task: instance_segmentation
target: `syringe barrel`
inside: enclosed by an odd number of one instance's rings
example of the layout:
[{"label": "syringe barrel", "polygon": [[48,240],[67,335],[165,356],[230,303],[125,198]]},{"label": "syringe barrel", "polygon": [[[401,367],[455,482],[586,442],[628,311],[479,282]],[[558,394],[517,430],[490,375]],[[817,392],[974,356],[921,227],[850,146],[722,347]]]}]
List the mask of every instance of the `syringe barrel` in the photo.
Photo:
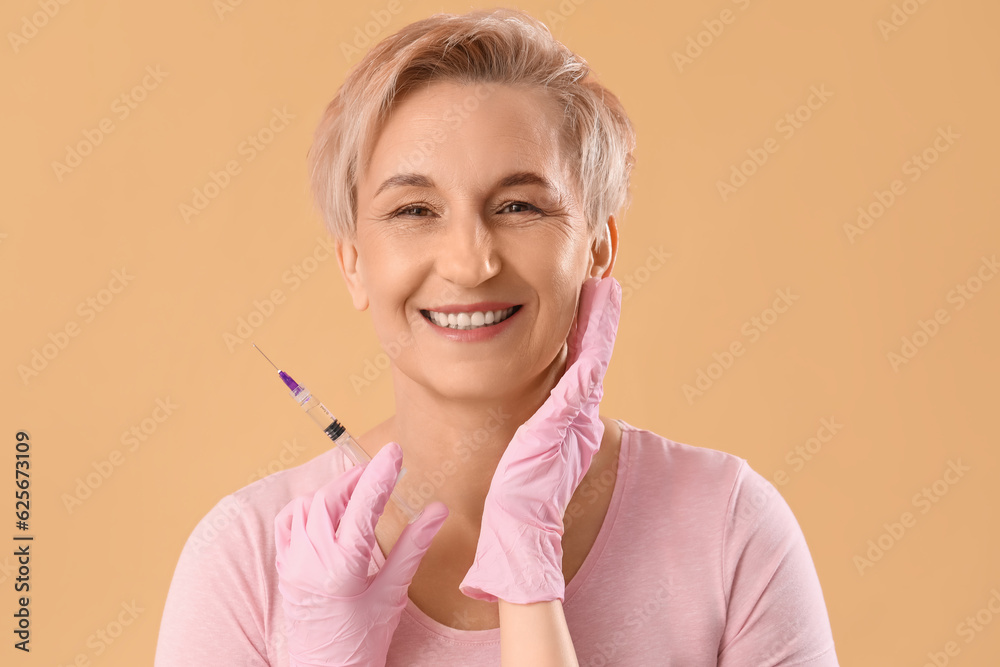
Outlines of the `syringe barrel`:
[{"label": "syringe barrel", "polygon": [[[371,460],[367,454],[358,444],[346,430],[334,441],[345,454],[350,459],[357,465]],[[418,515],[420,510],[411,507],[400,495],[395,489],[391,493],[390,498],[407,519],[407,523],[412,523]],[[402,467],[398,475],[394,486],[396,486],[406,473],[406,468]]]},{"label": "syringe barrel", "polygon": [[[346,430],[346,429],[324,405],[304,387],[300,385],[297,390],[290,393],[309,416],[355,465],[366,463],[371,459]],[[390,497],[407,518],[408,523],[412,523],[420,511],[411,508],[394,489]],[[406,472],[406,468],[402,467],[396,481],[397,485]]]},{"label": "syringe barrel", "polygon": [[326,434],[329,438],[335,442],[346,430],[343,426],[329,410],[314,396],[309,393],[307,389],[303,388],[297,397],[293,391],[293,395],[307,414]]}]

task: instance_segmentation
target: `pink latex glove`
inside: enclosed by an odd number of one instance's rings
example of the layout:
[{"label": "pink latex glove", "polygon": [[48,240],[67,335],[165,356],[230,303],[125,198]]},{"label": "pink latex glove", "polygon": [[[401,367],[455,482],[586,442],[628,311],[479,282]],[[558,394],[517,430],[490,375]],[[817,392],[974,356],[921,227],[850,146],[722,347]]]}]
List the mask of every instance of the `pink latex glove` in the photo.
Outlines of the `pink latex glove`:
[{"label": "pink latex glove", "polygon": [[516,432],[500,460],[486,498],[475,562],[459,586],[467,597],[492,602],[499,600],[521,604],[564,599],[565,583],[562,568],[563,518],[570,499],[582,480],[603,439],[604,427],[599,418],[599,404],[603,394],[603,379],[609,363],[617,331],[621,305],[621,286],[613,277],[588,279],[582,286],[576,326],[569,336],[566,370],[543,405]]},{"label": "pink latex glove", "polygon": [[377,546],[375,527],[397,479],[403,458],[399,445],[393,442],[382,448],[370,462],[353,467],[314,493],[301,496],[288,503],[275,518],[276,565],[286,621],[285,633],[291,667],[305,667],[357,665],[384,665],[390,642],[407,601],[407,590],[420,562],[448,514],[447,506],[439,502],[428,505],[416,521],[406,526],[378,574],[368,577],[369,561]]}]

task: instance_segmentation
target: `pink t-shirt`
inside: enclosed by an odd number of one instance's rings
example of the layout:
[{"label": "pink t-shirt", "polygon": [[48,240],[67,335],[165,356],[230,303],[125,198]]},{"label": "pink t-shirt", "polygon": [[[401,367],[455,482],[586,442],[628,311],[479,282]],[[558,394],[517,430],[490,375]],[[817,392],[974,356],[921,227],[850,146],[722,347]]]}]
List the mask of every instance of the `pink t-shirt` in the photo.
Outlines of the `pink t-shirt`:
[{"label": "pink t-shirt", "polygon": [[[611,504],[594,546],[565,590],[564,611],[580,666],[787,667],[836,667],[838,663],[822,591],[804,536],[790,508],[775,488],[743,459],[724,452],[677,443],[619,420],[623,433]],[[313,492],[352,465],[335,447],[303,465],[270,475],[223,498],[197,525],[183,548],[166,601],[155,658],[156,667],[286,667],[281,599],[274,565],[273,518],[294,497]],[[393,637],[387,666],[500,665],[500,630],[460,631],[434,621],[409,601]],[[376,549],[369,569],[373,574],[385,563],[380,549]]]}]

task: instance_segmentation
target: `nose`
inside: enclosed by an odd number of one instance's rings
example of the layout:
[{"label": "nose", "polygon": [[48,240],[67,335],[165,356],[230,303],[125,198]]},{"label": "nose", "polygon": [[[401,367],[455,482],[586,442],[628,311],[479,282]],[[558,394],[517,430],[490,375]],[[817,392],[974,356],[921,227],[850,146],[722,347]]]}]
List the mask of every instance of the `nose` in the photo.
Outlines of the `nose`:
[{"label": "nose", "polygon": [[501,267],[492,231],[479,214],[468,213],[455,217],[447,226],[440,244],[436,265],[441,276],[454,284],[469,288],[477,286],[496,275]]}]

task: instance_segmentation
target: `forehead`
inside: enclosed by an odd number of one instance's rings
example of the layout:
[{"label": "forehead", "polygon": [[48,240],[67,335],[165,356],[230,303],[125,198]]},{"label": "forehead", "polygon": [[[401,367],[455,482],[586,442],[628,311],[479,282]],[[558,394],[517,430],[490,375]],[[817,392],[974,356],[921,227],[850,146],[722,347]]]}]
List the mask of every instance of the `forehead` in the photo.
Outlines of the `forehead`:
[{"label": "forehead", "polygon": [[565,175],[562,145],[562,111],[556,99],[541,87],[488,84],[461,84],[453,82],[435,82],[409,93],[398,102],[376,138],[368,168],[359,181],[359,190],[372,197],[379,183],[398,173],[427,173],[438,183],[475,181],[483,187],[513,171],[542,171],[553,181],[562,181]]}]

